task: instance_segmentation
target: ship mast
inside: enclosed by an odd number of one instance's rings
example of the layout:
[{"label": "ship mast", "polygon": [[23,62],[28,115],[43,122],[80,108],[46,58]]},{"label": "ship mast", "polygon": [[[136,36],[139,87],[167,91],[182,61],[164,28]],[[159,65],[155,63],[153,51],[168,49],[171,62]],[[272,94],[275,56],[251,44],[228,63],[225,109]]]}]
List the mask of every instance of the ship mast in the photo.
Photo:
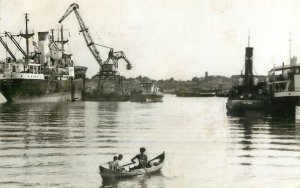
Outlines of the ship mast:
[{"label": "ship mast", "polygon": [[[30,39],[26,37],[26,59],[28,59],[29,53],[29,40],[27,39]],[[29,18],[28,20],[28,15],[29,14],[25,13],[25,20],[26,30],[25,31],[27,36],[28,34],[28,24]]]},{"label": "ship mast", "polygon": [[58,40],[55,42],[60,43],[60,50],[63,54],[64,52],[64,46],[68,41],[69,40],[64,40],[64,36],[63,31],[64,31],[63,26],[62,24],[60,30],[58,28]]},{"label": "ship mast", "polygon": [[64,52],[64,42],[63,29],[63,25],[61,25],[61,42],[62,40],[61,45],[61,51]]},{"label": "ship mast", "polygon": [[54,29],[51,29],[51,37],[53,41],[54,38]]},{"label": "ship mast", "polygon": [[28,13],[25,13],[25,34],[23,33],[20,34],[20,36],[26,39],[26,50],[25,59],[27,63],[29,59],[29,38],[30,38],[35,34],[33,33],[29,33],[28,28],[28,21],[29,21],[28,17]]}]

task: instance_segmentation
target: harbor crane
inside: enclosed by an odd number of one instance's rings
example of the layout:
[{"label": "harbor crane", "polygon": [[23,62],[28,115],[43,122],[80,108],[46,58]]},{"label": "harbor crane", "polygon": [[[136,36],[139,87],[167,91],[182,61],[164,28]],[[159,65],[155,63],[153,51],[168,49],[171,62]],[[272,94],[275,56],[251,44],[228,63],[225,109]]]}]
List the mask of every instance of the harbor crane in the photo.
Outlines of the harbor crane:
[{"label": "harbor crane", "polygon": [[[102,79],[106,79],[110,77],[117,77],[118,60],[123,59],[124,59],[127,64],[126,68],[129,70],[133,67],[132,66],[128,59],[126,57],[123,51],[120,51],[114,52],[113,48],[108,47],[103,45],[97,44],[93,40],[88,28],[86,26],[79,12],[79,5],[75,3],[74,3],[69,6],[65,13],[59,21],[60,24],[68,15],[69,15],[73,12],[74,12],[78,21],[80,28],[80,32],[82,33],[88,48],[99,65],[100,67],[99,76],[99,81],[97,90],[99,90],[100,80]],[[107,60],[103,61],[98,50],[96,46],[99,46],[110,49]]]}]

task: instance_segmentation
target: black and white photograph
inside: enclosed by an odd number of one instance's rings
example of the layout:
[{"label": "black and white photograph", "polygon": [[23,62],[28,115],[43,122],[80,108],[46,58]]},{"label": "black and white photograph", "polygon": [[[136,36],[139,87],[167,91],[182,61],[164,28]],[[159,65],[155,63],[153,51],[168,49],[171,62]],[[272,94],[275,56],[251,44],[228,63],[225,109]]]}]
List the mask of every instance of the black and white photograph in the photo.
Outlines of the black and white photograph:
[{"label": "black and white photograph", "polygon": [[43,188],[233,188],[300,188],[300,62],[300,0],[0,0],[0,188],[30,187]]}]

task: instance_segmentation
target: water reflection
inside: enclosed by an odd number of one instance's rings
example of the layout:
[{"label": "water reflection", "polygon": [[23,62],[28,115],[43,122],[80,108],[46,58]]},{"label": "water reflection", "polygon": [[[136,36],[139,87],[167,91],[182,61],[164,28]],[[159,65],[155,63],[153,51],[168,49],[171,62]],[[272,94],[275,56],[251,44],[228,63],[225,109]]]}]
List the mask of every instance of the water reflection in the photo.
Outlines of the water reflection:
[{"label": "water reflection", "polygon": [[[62,129],[60,125],[66,125],[68,120],[68,109],[66,105],[56,104],[39,104],[35,104],[33,109],[31,105],[11,104],[4,105],[4,108],[1,109],[0,123],[2,124],[1,129],[1,142],[14,142],[22,139],[26,148],[31,141],[35,143],[50,142],[57,142],[62,140],[66,137],[68,133],[68,129]],[[53,122],[60,122],[60,124],[56,124]],[[46,114],[43,112],[47,112]]]},{"label": "water reflection", "polygon": [[244,166],[244,168],[240,168],[241,177],[249,177],[254,176],[254,177],[268,169],[274,169],[268,173],[274,176],[282,177],[282,173],[280,171],[276,171],[276,168],[287,168],[299,166],[299,136],[299,125],[295,124],[293,119],[288,119],[284,118],[255,116],[251,115],[252,116],[229,117],[229,124],[230,136],[232,143],[230,150],[232,151],[231,155],[235,158],[232,162],[233,165],[237,165]]},{"label": "water reflection", "polygon": [[99,187],[102,188],[108,188],[106,187],[114,188],[133,187],[149,188],[150,187],[165,187],[165,182],[164,184],[165,179],[162,173],[160,172],[158,172],[154,174],[151,174],[151,177],[149,177],[145,174],[146,175],[143,175],[131,178],[126,179],[114,180],[103,181],[101,186]]},{"label": "water reflection", "polygon": [[[49,172],[51,168],[66,166],[69,164],[68,163],[53,159],[48,157],[66,156],[67,154],[60,151],[60,148],[65,148],[69,146],[63,143],[68,139],[70,132],[68,128],[69,111],[68,103],[55,103],[13,104],[6,104],[1,106],[0,111],[0,141],[7,144],[0,144],[1,150],[0,157],[4,166],[0,164],[0,168],[6,168],[7,177],[3,178],[4,184],[15,184],[15,186],[40,186],[38,179],[32,178]],[[19,176],[21,181],[14,181],[16,176]]]},{"label": "water reflection", "polygon": [[[286,183],[282,186],[299,185],[300,171],[300,152],[299,125],[290,120],[249,113],[244,116],[226,116],[226,99],[218,98],[180,98],[166,95],[163,103],[134,103],[92,102],[20,104],[0,105],[0,187],[22,187],[26,186],[41,187],[191,187],[245,187],[251,185],[255,187],[262,187],[271,181],[277,186],[283,178]],[[131,179],[107,183],[103,182],[97,170],[99,165],[107,165],[114,155],[121,153],[124,157],[124,162],[129,160],[137,154],[140,146],[147,147],[148,158],[155,157],[165,149],[167,155],[166,162],[161,174],[150,178],[143,176]]]}]

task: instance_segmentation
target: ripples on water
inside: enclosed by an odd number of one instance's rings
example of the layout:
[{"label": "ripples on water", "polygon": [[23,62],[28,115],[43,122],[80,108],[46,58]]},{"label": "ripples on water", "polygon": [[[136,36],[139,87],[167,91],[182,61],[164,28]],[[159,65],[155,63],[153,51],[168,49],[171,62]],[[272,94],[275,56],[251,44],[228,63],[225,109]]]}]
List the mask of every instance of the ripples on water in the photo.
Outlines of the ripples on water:
[{"label": "ripples on water", "polygon": [[[166,95],[163,103],[137,103],[123,102],[119,103],[105,102],[101,103],[95,102],[12,104],[0,105],[0,187],[167,187],[300,187],[300,125],[295,124],[292,119],[267,118],[263,116],[251,115],[244,117],[231,117],[226,115],[225,104],[226,98],[179,98],[170,95]],[[150,178],[146,176],[128,180],[103,184],[98,172],[98,165],[105,165],[111,160],[113,155],[120,153],[124,155],[124,163],[128,162],[138,151],[141,146],[147,147],[148,159],[162,152],[166,151],[166,161],[161,173]]]}]

